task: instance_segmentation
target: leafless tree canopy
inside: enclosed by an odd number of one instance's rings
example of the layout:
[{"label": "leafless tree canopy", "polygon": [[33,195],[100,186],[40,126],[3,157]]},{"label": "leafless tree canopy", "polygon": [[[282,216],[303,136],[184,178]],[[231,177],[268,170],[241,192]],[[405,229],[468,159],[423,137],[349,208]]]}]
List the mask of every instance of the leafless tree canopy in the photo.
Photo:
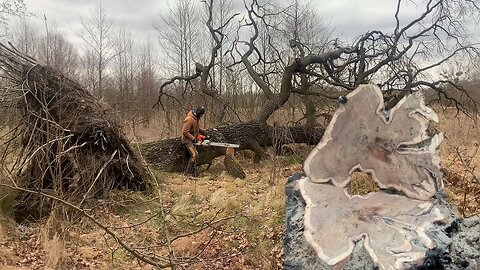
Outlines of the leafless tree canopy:
[{"label": "leafless tree canopy", "polygon": [[[334,99],[342,94],[341,90],[350,91],[361,84],[370,83],[378,84],[385,91],[391,107],[406,93],[422,89],[433,89],[439,98],[448,100],[460,110],[465,111],[469,108],[477,109],[469,94],[459,83],[447,78],[436,79],[435,71],[447,63],[461,58],[466,62],[477,58],[478,46],[469,36],[473,18],[478,18],[479,8],[475,1],[434,0],[417,3],[419,12],[410,22],[401,20],[403,1],[399,0],[393,18],[394,28],[390,33],[374,29],[361,35],[351,43],[342,42],[340,38],[333,38],[325,28],[312,32],[318,20],[313,13],[308,13],[296,0],[291,6],[281,7],[273,4],[253,0],[244,2],[245,15],[239,22],[236,35],[230,35],[225,53],[231,59],[228,68],[241,67],[265,98],[264,102],[256,117],[260,121],[266,121],[272,114],[286,103],[292,95],[309,96],[322,96]],[[160,101],[165,92],[165,87],[178,80],[190,82],[202,76],[198,89],[217,100],[209,90],[214,89],[214,85],[205,86],[205,77],[210,76],[208,65],[197,65],[200,69],[188,76],[181,74],[165,82],[160,89]],[[217,46],[211,47],[212,56],[208,64],[214,65],[219,57],[217,53],[222,43],[216,42]],[[223,26],[210,31],[210,37],[226,38]],[[208,10],[212,10],[211,2],[206,4]],[[207,20],[207,26],[211,26],[211,20]]]},{"label": "leafless tree canopy", "polygon": [[89,18],[82,18],[82,28],[77,30],[77,34],[85,43],[87,48],[84,53],[88,54],[86,67],[92,74],[92,90],[100,96],[104,96],[104,83],[105,71],[109,64],[115,56],[113,49],[115,41],[113,37],[113,30],[112,26],[113,22],[104,5],[101,3],[92,10],[92,16]]}]

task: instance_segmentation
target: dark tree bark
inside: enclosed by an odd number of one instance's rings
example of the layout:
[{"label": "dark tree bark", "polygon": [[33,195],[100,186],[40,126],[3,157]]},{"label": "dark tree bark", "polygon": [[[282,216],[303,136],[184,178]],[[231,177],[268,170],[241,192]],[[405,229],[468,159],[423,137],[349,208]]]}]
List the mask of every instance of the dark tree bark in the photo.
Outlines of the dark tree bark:
[{"label": "dark tree bark", "polygon": [[[275,127],[259,122],[251,122],[219,127],[215,130],[208,131],[212,141],[239,144],[240,146],[239,150],[252,150],[255,154],[255,160],[257,161],[266,156],[264,147],[274,146],[279,149],[283,144],[294,143],[304,143],[312,145],[319,142],[323,134],[323,129],[319,128],[291,127]],[[142,145],[142,148],[147,162],[159,169],[167,171],[178,172],[182,172],[186,166],[188,159],[188,155],[179,138],[162,140]],[[208,147],[198,146],[199,156],[198,165],[209,164],[216,158],[225,155],[226,148],[218,147]]]}]

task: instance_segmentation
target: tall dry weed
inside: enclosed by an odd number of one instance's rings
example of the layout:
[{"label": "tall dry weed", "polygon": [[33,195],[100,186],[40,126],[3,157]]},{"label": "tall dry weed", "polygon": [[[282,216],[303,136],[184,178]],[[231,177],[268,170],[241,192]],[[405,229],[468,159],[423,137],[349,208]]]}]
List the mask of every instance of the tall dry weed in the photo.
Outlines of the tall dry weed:
[{"label": "tall dry weed", "polygon": [[480,127],[478,126],[477,119],[473,119],[463,114],[458,114],[454,108],[441,111],[437,110],[440,121],[437,129],[444,133],[445,139],[441,146],[441,159],[444,170],[444,181],[446,190],[449,196],[450,201],[456,205],[460,213],[464,216],[470,216],[480,213]]},{"label": "tall dry weed", "polygon": [[43,226],[41,227],[39,235],[40,235],[39,240],[42,247],[45,253],[45,266],[49,269],[64,269],[64,264],[66,257],[67,251],[66,253],[65,242],[62,231],[63,225],[60,220],[56,218],[55,213],[52,213]]}]

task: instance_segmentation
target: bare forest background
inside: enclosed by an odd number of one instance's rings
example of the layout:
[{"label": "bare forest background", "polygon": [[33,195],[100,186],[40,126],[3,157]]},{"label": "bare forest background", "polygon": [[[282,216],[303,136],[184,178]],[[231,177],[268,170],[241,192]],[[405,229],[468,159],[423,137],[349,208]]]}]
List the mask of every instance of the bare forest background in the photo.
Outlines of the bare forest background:
[{"label": "bare forest background", "polygon": [[[88,90],[113,108],[113,112],[129,123],[135,130],[139,129],[143,141],[179,136],[179,129],[186,112],[194,106],[204,106],[207,110],[204,125],[210,127],[223,124],[252,121],[267,98],[249,76],[245,68],[236,65],[227,52],[238,40],[234,37],[247,34],[235,32],[242,15],[233,13],[234,0],[216,1],[210,8],[204,2],[189,0],[172,1],[168,9],[158,11],[158,21],[150,23],[158,34],[146,40],[138,40],[126,25],[118,27],[119,23],[114,21],[115,16],[101,2],[86,16],[81,18],[81,27],[72,29],[78,39],[75,45],[60,31],[52,18],[46,18],[39,14],[33,16],[27,12],[12,24],[10,33],[5,36],[19,51],[35,58],[41,62],[63,72],[68,76],[75,79]],[[320,16],[311,5],[298,1],[290,6],[268,5],[272,10],[272,30],[262,25],[259,41],[262,52],[267,57],[287,61],[291,50],[287,43],[296,35],[317,51],[322,51],[330,37],[329,33]],[[211,25],[224,26],[221,31],[230,37],[223,38],[208,79],[209,91],[215,92],[224,102],[219,105],[211,95],[199,91],[199,81],[177,81],[165,88],[160,105],[156,104],[160,87],[164,82],[175,76],[186,77],[197,73],[195,63],[206,63],[216,43],[207,26],[209,8],[212,12]],[[297,121],[298,117],[305,114],[300,95],[291,99],[278,119],[285,123]],[[281,64],[266,59],[261,68],[263,72],[280,73]],[[156,131],[142,135],[144,129]],[[278,48],[268,48],[273,43],[279,44]]]},{"label": "bare forest background", "polygon": [[[404,81],[410,67],[372,67],[363,79],[353,75],[359,61],[352,59],[350,64],[338,57],[343,63],[333,68],[336,75],[323,79],[329,73],[317,74],[314,65],[308,67],[310,73],[294,76],[293,85],[285,97],[281,82],[283,72],[293,59],[310,55],[319,55],[352,46],[350,41],[333,35],[334,26],[329,26],[314,4],[308,1],[296,0],[288,3],[260,2],[245,3],[243,9],[238,10],[243,4],[231,0],[209,1],[178,0],[170,3],[167,9],[158,11],[158,19],[150,23],[158,34],[142,41],[125,25],[115,20],[115,16],[101,2],[86,15],[81,17],[81,25],[73,29],[76,39],[74,44],[59,30],[54,18],[43,17],[40,13],[33,16],[26,10],[21,1],[10,1],[18,5],[16,12],[22,17],[14,20],[5,36],[20,52],[27,54],[75,79],[89,91],[112,107],[113,111],[137,130],[142,141],[179,136],[179,126],[186,112],[194,106],[204,106],[208,112],[205,118],[205,126],[210,127],[231,123],[246,122],[260,118],[284,124],[311,124],[327,112],[335,99],[359,83],[369,82],[381,84],[384,89],[406,89]],[[415,61],[412,65],[422,65],[414,76],[430,82],[438,88],[455,88],[449,82],[476,85],[477,61],[469,47],[475,40],[468,42],[456,26],[452,25],[441,33],[438,27],[435,31],[439,40],[446,38],[449,32],[462,38],[456,45],[450,41],[442,44],[435,40],[423,41],[419,36],[414,39],[416,49],[411,49],[404,55]],[[379,44],[387,37],[373,31],[356,38],[354,44],[377,40],[379,48],[390,44]],[[463,92],[438,96],[450,100],[449,106],[464,104],[448,98],[468,97]],[[401,30],[402,25],[399,21],[395,31],[402,30],[425,34],[433,28],[420,32],[417,24]],[[418,18],[426,21],[433,20],[435,5]],[[265,111],[269,100],[283,109],[276,113]],[[202,67],[209,68],[205,79],[195,76]],[[416,83],[407,87],[428,88],[428,84]],[[157,131],[142,135],[142,130],[153,128]],[[398,42],[408,42],[407,36],[403,36]],[[430,50],[429,45],[437,46],[436,51]],[[443,24],[443,19],[431,24]],[[372,62],[380,60],[370,55]],[[390,72],[396,72],[399,76],[391,76]]]}]

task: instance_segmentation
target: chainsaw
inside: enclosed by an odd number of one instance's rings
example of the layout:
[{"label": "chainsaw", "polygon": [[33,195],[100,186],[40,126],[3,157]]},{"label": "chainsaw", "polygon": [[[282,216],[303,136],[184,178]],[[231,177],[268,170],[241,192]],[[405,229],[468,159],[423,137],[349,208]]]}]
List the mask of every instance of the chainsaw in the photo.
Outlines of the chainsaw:
[{"label": "chainsaw", "polygon": [[238,148],[241,146],[237,144],[224,143],[218,142],[213,142],[209,140],[206,139],[206,136],[200,134],[196,136],[197,142],[198,143],[194,143],[194,145],[205,146],[213,146],[231,148]]}]

